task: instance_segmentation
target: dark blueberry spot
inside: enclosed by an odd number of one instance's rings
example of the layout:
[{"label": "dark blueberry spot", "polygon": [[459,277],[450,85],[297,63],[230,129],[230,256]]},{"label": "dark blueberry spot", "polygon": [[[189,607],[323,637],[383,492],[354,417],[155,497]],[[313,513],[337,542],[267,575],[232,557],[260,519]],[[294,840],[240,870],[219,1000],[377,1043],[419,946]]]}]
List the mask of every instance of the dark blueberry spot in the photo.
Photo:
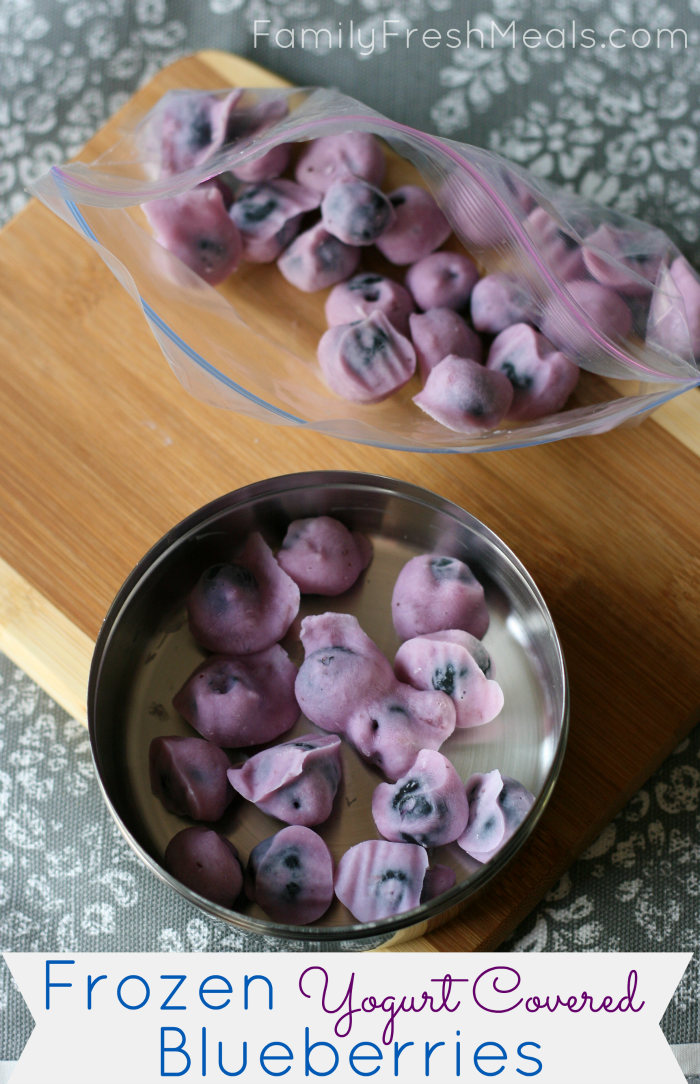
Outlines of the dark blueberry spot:
[{"label": "dark blueberry spot", "polygon": [[169,795],[172,783],[172,781],[170,773],[166,771],[161,771],[159,774],[159,781],[162,789],[165,794]]},{"label": "dark blueberry spot", "polygon": [[404,706],[400,704],[391,704],[388,708],[389,712],[393,714],[398,714],[407,715],[407,712]]},{"label": "dark blueberry spot", "polygon": [[296,809],[298,809],[301,807],[301,803],[297,800],[296,799],[293,803],[293,807]]},{"label": "dark blueberry spot", "polygon": [[366,288],[381,283],[384,279],[382,275],[371,273],[358,274],[348,281],[347,288],[352,291],[362,291]]},{"label": "dark blueberry spot", "polygon": [[[432,678],[432,685],[435,690],[444,692],[449,696],[453,695],[455,687],[455,668],[453,664],[449,662],[442,668],[437,668],[434,672]],[[462,672],[466,674],[466,669]]]},{"label": "dark blueberry spot", "polygon": [[380,293],[378,290],[368,289],[362,293],[362,298],[366,301],[372,303],[377,302],[380,297]]},{"label": "dark blueberry spot", "polygon": [[227,250],[226,245],[217,239],[202,237],[197,241],[196,246],[201,253],[221,257],[225,255]]},{"label": "dark blueberry spot", "polygon": [[390,197],[390,201],[393,207],[397,207],[401,206],[406,203],[406,196],[402,194],[397,194]]},{"label": "dark blueberry spot", "polygon": [[402,831],[400,834],[403,841],[407,843],[418,844],[418,842],[416,838],[408,833]]},{"label": "dark blueberry spot", "polygon": [[290,869],[297,869],[301,868],[301,864],[298,855],[294,854],[290,854],[285,857],[283,861],[285,866]]},{"label": "dark blueberry spot", "polygon": [[471,414],[474,418],[482,418],[487,412],[485,404],[481,401],[477,400],[465,408],[465,413]]},{"label": "dark blueberry spot", "polygon": [[210,773],[195,766],[190,766],[186,772],[188,779],[195,783],[208,784],[211,780]]},{"label": "dark blueberry spot", "polygon": [[377,362],[377,355],[384,354],[391,343],[390,336],[383,328],[371,324],[363,326],[358,325],[355,331],[348,335],[345,356],[348,366],[360,374],[365,369],[372,367]]},{"label": "dark blueberry spot", "polygon": [[210,144],[212,140],[212,130],[210,118],[203,112],[200,112],[194,117],[190,133],[190,145],[193,150],[197,150],[202,149]]},{"label": "dark blueberry spot", "polygon": [[401,882],[407,882],[408,879],[404,871],[400,870],[389,870],[384,871],[381,877],[381,882],[385,882],[393,880],[397,880]]},{"label": "dark blueberry spot", "polygon": [[396,809],[400,806],[405,797],[419,789],[421,783],[416,779],[412,779],[405,783],[395,795],[392,801],[392,807]]},{"label": "dark blueberry spot", "polygon": [[213,672],[210,676],[208,684],[211,691],[225,696],[238,682],[238,677],[233,673],[221,670]]},{"label": "dark blueberry spot", "polygon": [[376,719],[372,719],[371,722],[371,728],[373,732],[376,732],[379,728],[379,723]]},{"label": "dark blueberry spot", "polygon": [[432,560],[429,563],[430,570],[434,579],[438,582],[442,582],[459,578],[459,567],[458,563],[455,559],[446,557],[440,557]]},{"label": "dark blueberry spot", "polygon": [[198,869],[202,869],[202,863],[198,861],[197,860],[196,865]]},{"label": "dark blueberry spot", "polygon": [[313,750],[317,747],[313,743],[305,742],[295,742],[294,747],[306,750]]},{"label": "dark blueberry spot", "polygon": [[341,248],[342,242],[333,236],[329,236],[322,239],[316,247],[316,256],[320,269],[331,270],[337,268],[340,262]]},{"label": "dark blueberry spot", "polygon": [[271,215],[279,206],[278,200],[273,197],[268,198],[263,202],[255,203],[255,194],[251,194],[240,201],[239,205],[242,212],[241,216],[245,224],[254,224],[263,221]]},{"label": "dark blueberry spot", "polygon": [[529,375],[518,373],[517,369],[512,361],[506,360],[501,365],[501,370],[511,383],[516,390],[528,391],[532,388],[533,382],[533,378]]},{"label": "dark blueberry spot", "polygon": [[290,900],[295,901],[299,895],[301,888],[300,884],[294,881],[286,883],[285,889],[285,893],[289,898]]},{"label": "dark blueberry spot", "polygon": [[579,248],[578,242],[577,242],[565,232],[557,228],[557,237],[560,239],[567,249],[572,250]]},{"label": "dark blueberry spot", "polygon": [[489,834],[492,833],[495,828],[496,824],[496,819],[492,814],[482,825],[481,835],[488,837]]}]

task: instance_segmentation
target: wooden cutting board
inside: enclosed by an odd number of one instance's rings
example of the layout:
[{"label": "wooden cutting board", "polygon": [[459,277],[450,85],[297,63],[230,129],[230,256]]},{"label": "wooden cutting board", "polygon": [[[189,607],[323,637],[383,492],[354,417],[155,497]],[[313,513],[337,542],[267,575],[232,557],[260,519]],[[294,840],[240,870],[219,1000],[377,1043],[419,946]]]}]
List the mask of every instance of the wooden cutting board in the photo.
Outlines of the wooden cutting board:
[{"label": "wooden cutting board", "polygon": [[[423,951],[491,949],[500,943],[688,732],[700,703],[700,460],[700,391],[687,393],[638,427],[524,450],[461,456],[396,453],[348,444],[298,430],[279,428],[206,406],[185,393],[171,372],[136,306],[88,245],[40,204],[34,201],[0,233],[0,647],[82,722],[92,642],[115,592],[140,557],[170,527],[208,500],[261,478],[308,469],[347,469],[385,474],[424,486],[461,505],[489,525],[519,555],[544,594],[560,634],[571,678],[571,737],[560,781],[536,832],[484,897],[443,928],[398,948]],[[209,51],[167,67],[94,137],[81,156],[89,160],[113,143],[130,110],[144,111],[168,88],[282,85],[282,81],[241,59]]]}]

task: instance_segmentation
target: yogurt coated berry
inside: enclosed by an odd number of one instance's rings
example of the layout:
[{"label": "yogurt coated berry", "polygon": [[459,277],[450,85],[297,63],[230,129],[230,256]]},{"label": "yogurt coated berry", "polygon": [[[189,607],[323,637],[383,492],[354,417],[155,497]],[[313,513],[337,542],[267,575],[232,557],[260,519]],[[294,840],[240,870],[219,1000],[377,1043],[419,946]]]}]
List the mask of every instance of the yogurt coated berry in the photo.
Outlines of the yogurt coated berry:
[{"label": "yogurt coated berry", "polygon": [[354,584],[372,556],[372,548],[368,538],[359,543],[358,532],[351,533],[341,522],[327,515],[294,521],[290,524],[277,557],[279,565],[297,584],[302,594],[318,594],[326,596],[336,596],[347,590]]},{"label": "yogurt coated berry", "polygon": [[309,143],[302,152],[297,162],[295,173],[296,180],[301,184],[323,194],[336,180],[350,176],[360,178],[375,186],[381,185],[386,167],[384,154],[378,142],[371,133],[351,131],[338,135],[322,137]]},{"label": "yogurt coated berry", "polygon": [[278,642],[286,633],[299,610],[300,598],[299,588],[280,567],[267,544],[258,532],[253,532],[233,562],[214,565],[205,571],[188,597],[187,604],[190,630],[199,644],[209,650],[223,654],[240,655],[257,653]]},{"label": "yogurt coated berry", "polygon": [[538,207],[533,210],[524,223],[524,228],[535,243],[539,252],[549,267],[562,281],[567,282],[585,277],[586,272],[581,247],[578,241],[563,229],[557,221],[544,208]]},{"label": "yogurt coated berry", "polygon": [[368,840],[349,849],[340,860],[335,878],[335,893],[358,922],[365,923],[387,918],[412,910],[419,906],[428,861],[425,850],[417,845],[374,840]]},{"label": "yogurt coated berry", "polygon": [[240,657],[216,656],[208,659],[197,668],[173,699],[173,706],[204,738],[218,746],[226,748],[240,748],[264,743],[280,736],[293,726],[299,715],[299,707],[295,698],[294,687],[297,671],[280,645],[276,644],[260,653]]},{"label": "yogurt coated berry", "polygon": [[392,264],[407,265],[422,259],[440,247],[452,233],[450,225],[430,193],[421,187],[410,185],[405,185],[391,192],[388,197],[395,214],[394,222],[381,234],[376,243],[379,250]]},{"label": "yogurt coated berry", "polygon": [[412,343],[397,331],[382,312],[375,311],[363,320],[353,323],[329,328],[319,342],[317,353],[320,366],[328,386],[339,396],[352,401],[368,403],[379,402],[405,385],[415,372],[416,356]]},{"label": "yogurt coated berry", "polygon": [[[662,254],[640,250],[640,237],[637,231],[620,229],[604,224],[586,237],[582,249],[584,263],[590,275],[602,285],[612,287],[627,296],[648,298],[656,279]],[[606,259],[604,254],[609,255],[613,259]]]},{"label": "yogurt coated berry", "polygon": [[335,735],[308,734],[256,754],[243,764],[228,768],[228,778],[233,789],[266,813],[288,823],[309,826],[320,824],[329,818],[342,773],[340,755],[341,740]]},{"label": "yogurt coated berry", "polygon": [[209,93],[192,91],[172,93],[163,103],[160,121],[161,176],[180,173],[201,163],[213,155],[227,141],[227,131],[231,115],[243,95],[242,89],[235,89],[222,98]]},{"label": "yogurt coated berry", "polygon": [[421,748],[436,749],[454,732],[455,710],[452,701],[442,692],[416,690],[397,681],[386,658],[363,631],[355,618],[347,614],[325,614],[302,621],[301,638],[307,655],[297,677],[296,692],[298,702],[309,719],[323,729],[343,734],[364,759],[380,768],[390,780],[396,780],[409,769]]},{"label": "yogurt coated berry", "polygon": [[359,249],[345,244],[327,230],[321,222],[297,236],[277,261],[277,265],[284,278],[297,288],[305,292],[314,292],[334,285],[350,277],[356,269],[360,258]]},{"label": "yogurt coated berry", "polygon": [[[541,333],[569,357],[588,353],[591,346],[591,335],[586,325],[590,326],[615,341],[626,338],[630,333],[632,322],[630,309],[616,291],[591,280],[568,281],[566,288],[569,297],[575,304],[570,306],[563,297],[552,297],[546,305],[541,324]],[[580,324],[575,314],[578,305],[586,317],[586,324]]]},{"label": "yogurt coated berry", "polygon": [[467,825],[469,809],[463,783],[450,761],[439,752],[432,750],[421,750],[409,771],[394,784],[382,783],[375,788],[372,800],[372,813],[376,826],[383,836],[392,841],[417,844],[426,848],[439,846],[452,842],[462,835]]},{"label": "yogurt coated berry", "polygon": [[237,849],[229,840],[203,825],[184,829],[171,839],[165,851],[163,864],[170,874],[193,891],[212,902],[231,910],[243,887],[243,876]]},{"label": "yogurt coated berry", "polygon": [[435,308],[420,314],[414,314],[409,317],[410,331],[418,362],[422,382],[425,383],[430,373],[442,360],[451,355],[470,359],[480,363],[482,359],[482,345],[480,337],[471,329],[460,315],[451,309],[445,308]]},{"label": "yogurt coated berry", "polygon": [[169,812],[182,816],[188,816],[195,820],[212,822],[219,820],[233,799],[234,793],[228,781],[227,772],[231,764],[222,749],[200,738],[173,736],[167,737],[163,736],[152,739],[149,749],[149,773],[152,792]]},{"label": "yogurt coated berry", "polygon": [[[529,293],[514,277],[499,271],[485,276],[477,282],[471,294],[470,303],[472,321],[476,330],[496,335],[514,324],[535,322],[536,309],[535,302]],[[451,351],[459,354],[459,350]]]},{"label": "yogurt coated berry", "polygon": [[501,373],[509,379],[513,387],[513,399],[507,415],[509,419],[521,421],[537,419],[560,411],[577,385],[581,369],[530,326],[522,323],[508,328],[499,334],[492,343],[486,365],[487,369]]},{"label": "yogurt coated berry", "polygon": [[248,899],[256,902],[273,921],[290,925],[306,925],[319,919],[327,910],[333,899],[333,859],[324,841],[308,827],[294,825],[284,829],[257,845],[251,852],[245,874],[245,891]]},{"label": "yogurt coated berry", "polygon": [[483,588],[466,564],[457,558],[435,554],[414,557],[402,568],[395,585],[392,598],[392,613],[395,630],[401,639],[406,640],[447,629],[463,630],[481,640],[489,628],[489,615]]},{"label": "yogurt coated berry", "polygon": [[446,693],[454,701],[456,712],[456,727],[461,728],[480,726],[493,720],[501,711],[504,701],[502,689],[496,681],[487,679],[475,658],[463,644],[456,642],[454,633],[446,632],[446,639],[440,639],[440,632],[428,637],[417,637],[404,642],[397,652],[394,669],[398,679],[420,689],[435,689]]},{"label": "yogurt coated berry", "polygon": [[363,246],[374,244],[384,231],[393,223],[395,216],[393,208],[386,195],[379,189],[360,179],[348,178],[335,181],[325,192],[321,206],[322,220],[326,229],[348,245]]},{"label": "yogurt coated berry", "polygon": [[272,148],[263,155],[234,167],[232,171],[238,179],[245,182],[254,183],[266,182],[279,177],[286,170],[290,160],[291,150],[290,144],[282,143]]},{"label": "yogurt coated berry", "polygon": [[459,311],[466,307],[472,290],[479,277],[477,268],[473,261],[464,255],[452,252],[436,252],[413,264],[407,273],[405,282],[418,307],[425,311],[436,308],[447,308]]},{"label": "yogurt coated berry", "polygon": [[466,829],[457,842],[471,857],[483,863],[490,860],[514,834],[534,804],[536,798],[520,783],[496,770],[486,774],[476,773],[467,781],[466,790],[469,807],[469,821]]},{"label": "yogurt coated berry", "polygon": [[474,361],[450,355],[437,365],[429,374],[423,390],[412,399],[423,411],[446,427],[455,431],[476,434],[496,428],[507,414],[513,398],[513,389],[511,383],[502,373],[487,369]]},{"label": "yogurt coated berry", "polygon": [[246,187],[230,209],[229,214],[242,235],[244,260],[261,263],[274,261],[297,233],[304,214],[319,206],[318,195],[290,181],[284,180],[274,180]]},{"label": "yogurt coated berry", "polygon": [[488,678],[494,679],[495,668],[489,652],[480,639],[461,629],[451,629],[449,630],[442,630],[432,633],[422,633],[422,639],[433,640],[444,643],[453,643],[466,649],[472,657],[484,675]]},{"label": "yogurt coated berry", "polygon": [[220,189],[213,185],[203,185],[169,199],[153,201],[143,204],[143,211],[154,232],[155,240],[212,286],[222,283],[238,266],[243,253],[243,244],[239,230],[229,216]]},{"label": "yogurt coated berry", "polygon": [[392,325],[403,335],[409,337],[409,315],[415,311],[412,297],[404,287],[390,279],[374,272],[361,272],[345,282],[335,286],[328,297],[325,306],[325,314],[329,327],[347,324],[360,320],[377,311],[383,312]]}]

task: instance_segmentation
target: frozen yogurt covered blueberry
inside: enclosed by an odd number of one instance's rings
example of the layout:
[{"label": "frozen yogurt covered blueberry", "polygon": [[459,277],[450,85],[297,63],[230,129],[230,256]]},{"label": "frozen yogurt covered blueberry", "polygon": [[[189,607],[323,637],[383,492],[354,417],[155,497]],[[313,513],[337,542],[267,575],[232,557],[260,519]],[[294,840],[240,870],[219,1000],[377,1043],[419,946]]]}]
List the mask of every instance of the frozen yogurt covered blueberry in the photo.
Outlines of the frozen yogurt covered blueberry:
[{"label": "frozen yogurt covered blueberry", "polygon": [[240,748],[264,743],[280,736],[293,726],[299,715],[299,707],[295,698],[294,687],[297,671],[278,643],[260,653],[239,657],[213,656],[197,668],[173,699],[173,706],[204,738],[218,746],[226,748]]},{"label": "frozen yogurt covered blueberry", "polygon": [[233,562],[215,565],[206,570],[188,597],[187,604],[190,629],[195,639],[206,649],[224,654],[242,655],[260,652],[282,639],[299,610],[300,598],[299,588],[280,567],[267,544],[258,532],[253,532]]},{"label": "frozen yogurt covered blueberry", "polygon": [[[590,275],[602,285],[614,288],[627,296],[649,297],[660,265],[660,253],[651,254],[647,251],[639,251],[639,234],[634,231],[615,228],[603,223],[591,234],[586,237],[582,249],[583,260]],[[605,259],[605,253],[613,259]]]},{"label": "frozen yogurt covered blueberry", "polygon": [[232,113],[243,95],[243,90],[238,87],[222,98],[205,92],[190,91],[173,93],[165,100],[160,113],[160,133],[161,175],[177,174],[203,162],[214,154],[227,140],[227,131]]},{"label": "frozen yogurt covered blueberry", "polygon": [[454,732],[455,710],[452,701],[442,692],[416,690],[396,679],[387,659],[360,627],[355,616],[330,613],[305,618],[301,627],[301,639],[305,649],[305,660],[299,671],[295,688],[299,704],[309,719],[324,730],[342,734],[366,761],[378,766],[390,780],[397,780],[409,769],[421,749],[437,749]]},{"label": "frozen yogurt covered blueberry", "polygon": [[428,860],[424,848],[413,844],[368,840],[349,849],[340,860],[335,878],[335,894],[359,922],[372,922],[409,911],[419,906]]},{"label": "frozen yogurt covered blueberry", "polygon": [[[395,660],[395,673],[399,679],[420,689],[433,689],[445,692],[453,700],[456,710],[456,726],[464,728],[482,725],[491,721],[501,712],[504,700],[503,693],[498,683],[487,678],[466,643],[474,639],[459,630],[450,630],[443,633],[434,633],[427,637],[417,637],[407,641],[399,648]],[[473,641],[485,651],[480,641]]]},{"label": "frozen yogurt covered blueberry", "polygon": [[245,890],[247,898],[256,902],[273,921],[291,925],[306,925],[319,919],[327,910],[333,900],[333,859],[324,841],[308,827],[293,824],[258,844],[251,852],[245,874]]},{"label": "frozen yogurt covered blueberry", "polygon": [[429,373],[423,390],[413,397],[413,402],[427,414],[446,427],[458,432],[477,434],[496,428],[508,412],[513,398],[513,388],[509,380],[500,372],[486,368],[471,360],[449,355]]},{"label": "frozen yogurt covered blueberry", "polygon": [[543,207],[537,207],[531,213],[524,223],[524,228],[536,244],[539,253],[545,260],[550,269],[564,282],[585,278],[585,268],[580,244],[574,237],[570,236],[550,214]]},{"label": "frozen yogurt covered blueberry", "polygon": [[200,738],[171,736],[153,738],[149,750],[149,772],[152,792],[169,812],[182,816],[188,816],[195,820],[212,822],[219,820],[234,797],[234,793],[227,779],[227,772],[231,764],[222,749]]},{"label": "frozen yogurt covered blueberry", "polygon": [[436,308],[447,308],[459,311],[466,307],[472,290],[479,277],[477,267],[470,258],[458,253],[442,251],[434,253],[413,264],[407,273],[405,282],[418,307],[425,311]]},{"label": "frozen yogurt covered blueberry", "polygon": [[410,770],[394,784],[382,783],[375,789],[372,800],[372,814],[378,829],[385,838],[398,842],[415,843],[427,848],[439,846],[452,842],[462,835],[467,825],[469,809],[463,783],[450,761],[439,752],[432,750],[421,750]]},{"label": "frozen yogurt covered blueberry", "polygon": [[[475,285],[470,298],[470,308],[473,325],[478,331],[493,334],[497,334],[512,325],[524,322],[534,322],[536,308],[532,296],[518,281],[515,277],[502,272],[496,272],[483,277]],[[460,354],[459,350],[449,352]]]},{"label": "frozen yogurt covered blueberry", "polygon": [[241,765],[229,768],[228,778],[232,787],[247,800],[252,802],[264,812],[287,823],[308,826],[319,824],[328,819],[342,774],[340,755],[340,739],[334,735],[309,734],[258,753]]},{"label": "frozen yogurt covered blueberry", "polygon": [[469,804],[469,821],[466,829],[458,840],[459,845],[472,857],[483,863],[489,861],[514,834],[534,804],[536,798],[521,784],[495,770],[486,774],[476,773],[466,783],[466,793]]},{"label": "frozen yogurt covered blueberry", "polygon": [[536,419],[561,411],[579,381],[580,368],[559,351],[542,335],[529,325],[520,322],[501,332],[492,343],[486,364],[487,370],[501,373],[509,379],[513,388],[512,402],[507,415],[509,419],[521,421]]},{"label": "frozen yogurt covered blueberry", "polygon": [[407,265],[422,259],[441,246],[451,234],[451,227],[430,193],[423,188],[413,185],[405,185],[391,192],[388,197],[395,213],[394,223],[386,228],[376,242],[378,250],[392,263],[398,265]]},{"label": "frozen yogurt covered blueberry", "polygon": [[402,569],[397,579],[392,596],[392,613],[395,630],[402,640],[409,640],[415,637],[444,630],[464,630],[480,640],[489,628],[489,615],[483,588],[466,564],[457,558],[433,554],[413,557]]},{"label": "frozen yogurt covered blueberry", "polygon": [[407,290],[399,284],[379,274],[368,272],[363,272],[346,281],[335,286],[329,295],[324,308],[329,327],[347,324],[363,319],[376,311],[382,312],[397,330],[404,336],[409,336],[409,315],[414,312],[413,300]]},{"label": "frozen yogurt covered blueberry", "polygon": [[564,297],[553,296],[546,305],[541,324],[541,333],[568,356],[588,353],[591,348],[591,338],[587,328],[588,323],[598,329],[606,336],[614,340],[624,339],[629,335],[632,324],[631,310],[616,291],[591,280],[576,280],[567,282],[566,291],[575,304],[581,308],[588,319],[581,323],[573,316],[572,307]]},{"label": "frozen yogurt covered blueberry", "polygon": [[243,251],[243,243],[238,228],[229,216],[220,189],[214,185],[200,185],[187,192],[169,199],[153,201],[143,204],[143,210],[149,223],[153,228],[156,241],[179,259],[212,286],[221,283],[238,267]]},{"label": "frozen yogurt covered blueberry", "polygon": [[376,187],[381,184],[386,166],[384,154],[378,142],[371,133],[351,131],[338,135],[322,137],[307,144],[298,158],[295,174],[297,182],[323,194],[336,180],[352,176],[363,179]]},{"label": "frozen yogurt covered blueberry", "polygon": [[274,261],[297,233],[304,214],[319,206],[319,195],[288,180],[275,180],[246,187],[230,209],[229,214],[241,233],[244,259],[250,262],[266,263]]},{"label": "frozen yogurt covered blueberry", "polygon": [[431,371],[448,356],[453,355],[478,362],[482,361],[482,345],[480,337],[471,329],[460,315],[450,308],[435,308],[420,314],[414,314],[409,317],[410,331],[418,362],[422,382],[425,383]]},{"label": "frozen yogurt covered blueberry", "polygon": [[381,401],[407,383],[416,370],[416,356],[412,343],[397,331],[382,312],[376,311],[365,319],[354,323],[329,328],[319,341],[318,356],[321,369],[328,385],[337,394],[351,401],[370,403]]},{"label": "frozen yogurt covered blueberry", "polygon": [[243,876],[237,849],[228,839],[205,827],[195,826],[183,830],[171,839],[164,853],[164,866],[169,873],[183,884],[201,896],[218,905],[232,909],[243,885]]},{"label": "frozen yogurt covered blueberry", "polygon": [[284,278],[297,288],[305,292],[314,292],[334,285],[350,277],[356,269],[360,258],[360,253],[358,248],[347,245],[325,229],[324,223],[320,222],[295,238],[278,260],[277,265]]},{"label": "frozen yogurt covered blueberry", "polygon": [[379,189],[360,179],[345,178],[336,181],[326,190],[321,206],[323,224],[328,231],[348,245],[364,246],[373,244],[395,219],[394,210],[386,195]]},{"label": "frozen yogurt covered blueberry", "polygon": [[239,180],[251,183],[258,183],[272,180],[279,177],[286,169],[290,161],[291,148],[290,144],[282,143],[272,148],[262,155],[236,166],[232,171]]},{"label": "frozen yogurt covered blueberry", "polygon": [[336,596],[349,589],[372,559],[372,546],[368,539],[357,532],[351,532],[339,521],[327,515],[294,521],[290,524],[277,556],[281,568],[294,580],[303,594],[318,594],[326,596]]}]

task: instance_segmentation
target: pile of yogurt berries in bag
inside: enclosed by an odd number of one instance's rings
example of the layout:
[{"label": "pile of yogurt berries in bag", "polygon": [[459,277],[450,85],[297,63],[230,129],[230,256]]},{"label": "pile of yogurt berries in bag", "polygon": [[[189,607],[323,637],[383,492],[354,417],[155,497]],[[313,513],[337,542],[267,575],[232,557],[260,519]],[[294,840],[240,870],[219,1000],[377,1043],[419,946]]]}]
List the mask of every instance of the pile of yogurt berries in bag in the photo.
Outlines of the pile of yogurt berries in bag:
[{"label": "pile of yogurt berries in bag", "polygon": [[[497,270],[481,278],[476,263],[465,253],[443,248],[453,233],[445,216],[428,190],[411,184],[384,192],[385,154],[378,140],[370,132],[348,131],[295,146],[284,142],[230,172],[216,176],[180,195],[142,205],[157,241],[213,286],[222,282],[244,261],[276,264],[280,274],[301,292],[328,291],[324,310],[329,328],[318,342],[317,357],[323,379],[335,395],[360,403],[379,403],[406,385],[417,371],[423,389],[412,397],[416,406],[448,429],[471,435],[561,412],[579,380],[577,349],[566,314],[553,305],[540,309],[515,274]],[[625,230],[602,224],[581,246],[573,241],[523,187],[516,194],[526,216],[524,227],[573,299],[603,333],[619,340],[629,336],[642,293],[649,299],[661,259],[635,257]],[[241,90],[222,97],[200,93],[178,95],[165,107],[159,131],[162,178],[195,167],[222,147],[251,136],[282,117],[288,109],[284,99],[268,99],[243,109]],[[700,282],[680,255],[669,271],[684,301],[694,354],[700,352]],[[363,268],[363,258],[373,246],[394,270],[388,275]],[[479,223],[474,221],[470,234],[479,242]]]},{"label": "pile of yogurt berries in bag", "polygon": [[[374,557],[370,539],[327,515],[291,522],[277,555],[256,531],[228,561],[205,569],[187,598],[189,629],[199,646],[211,653],[185,680],[172,704],[193,730],[192,736],[159,736],[150,743],[149,762],[152,791],[168,811],[198,823],[179,831],[165,848],[164,865],[175,878],[205,898],[228,909],[241,909],[248,898],[275,922],[302,926],[320,920],[336,897],[361,924],[408,912],[456,885],[455,869],[431,860],[435,848],[455,843],[477,862],[488,862],[513,835],[535,802],[532,793],[497,769],[472,775],[465,784],[440,748],[456,729],[481,726],[497,718],[505,702],[483,639],[490,622],[482,586],[465,563],[451,555],[427,554],[408,560],[397,578],[392,597],[393,625],[402,642],[392,665],[350,613],[323,611],[325,598],[340,598],[357,582]],[[374,790],[370,808],[380,838],[364,840],[346,851],[337,864],[316,828],[331,817],[343,770],[340,750],[344,742],[385,778]],[[233,802],[250,802],[284,826],[252,848],[245,865],[232,843],[213,826]],[[291,632],[303,644],[304,660],[298,671],[279,642]],[[319,597],[319,612],[303,619],[295,632],[302,594]],[[284,741],[302,713],[318,729]],[[225,750],[247,750],[247,758],[232,762]]]}]

